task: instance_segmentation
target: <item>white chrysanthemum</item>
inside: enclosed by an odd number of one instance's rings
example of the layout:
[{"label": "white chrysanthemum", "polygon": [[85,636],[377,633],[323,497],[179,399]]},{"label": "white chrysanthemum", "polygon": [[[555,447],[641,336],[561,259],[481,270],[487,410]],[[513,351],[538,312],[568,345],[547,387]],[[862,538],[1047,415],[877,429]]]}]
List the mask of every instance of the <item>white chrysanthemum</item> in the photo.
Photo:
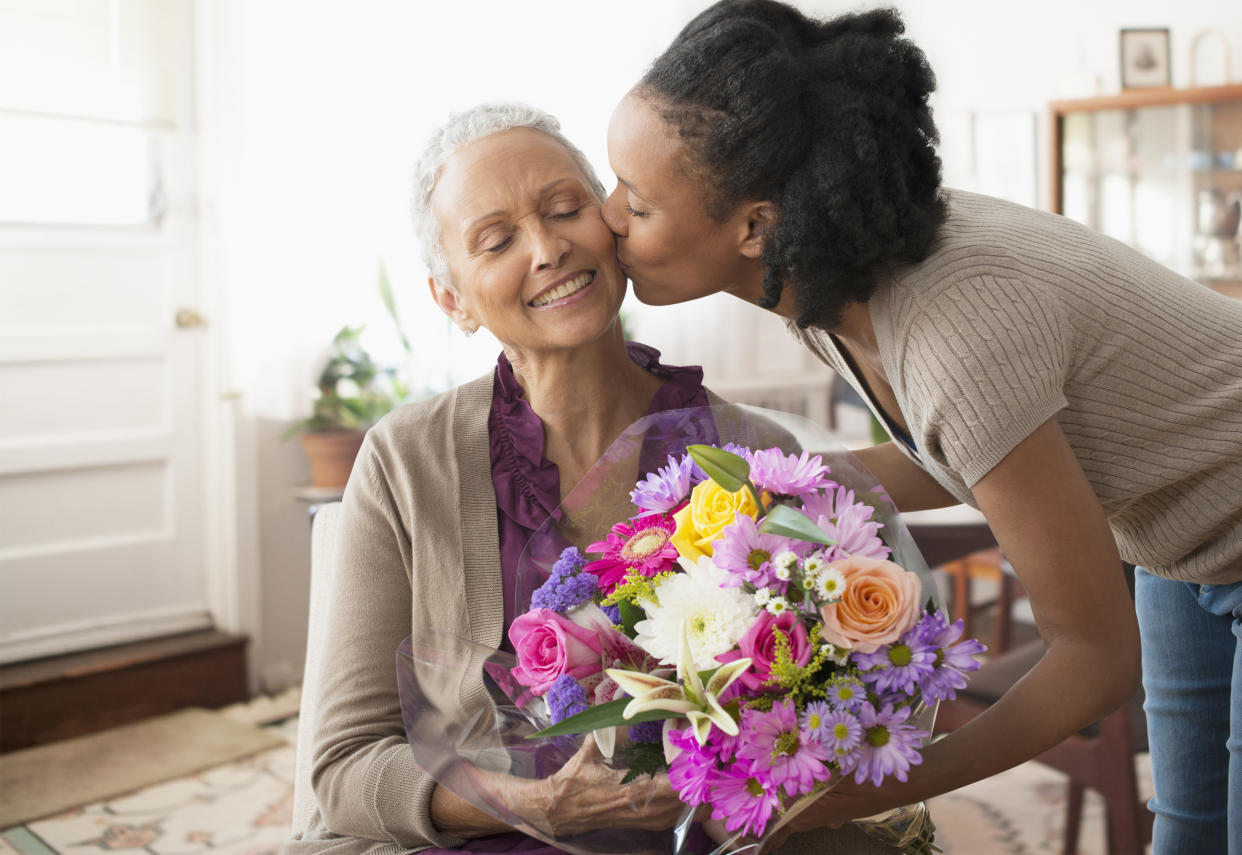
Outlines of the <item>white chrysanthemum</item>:
[{"label": "white chrysanthemum", "polygon": [[775,569],[773,574],[778,581],[788,581],[791,577],[791,571],[789,567],[778,565]]},{"label": "white chrysanthemum", "polygon": [[710,557],[701,556],[696,564],[684,558],[678,559],[685,572],[671,576],[655,588],[658,605],[645,601],[640,603],[648,617],[635,625],[637,644],[665,664],[676,665],[680,652],[681,625],[686,622],[691,653],[696,669],[704,670],[720,667],[715,657],[734,648],[753,622],[757,609],[753,597],[740,587],[721,587],[731,576],[728,572],[715,566]]},{"label": "white chrysanthemum", "polygon": [[838,647],[831,644],[823,644],[821,648],[830,661],[839,666],[844,666],[848,664],[848,658],[850,651],[847,649]]}]

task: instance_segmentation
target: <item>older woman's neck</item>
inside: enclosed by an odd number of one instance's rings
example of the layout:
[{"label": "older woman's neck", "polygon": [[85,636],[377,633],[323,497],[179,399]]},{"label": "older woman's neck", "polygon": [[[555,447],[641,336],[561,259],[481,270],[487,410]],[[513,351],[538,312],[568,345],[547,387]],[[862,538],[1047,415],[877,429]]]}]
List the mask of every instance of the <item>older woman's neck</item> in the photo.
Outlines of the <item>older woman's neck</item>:
[{"label": "older woman's neck", "polygon": [[545,427],[545,455],[561,469],[563,487],[568,488],[598,459],[626,426],[646,414],[661,381],[634,363],[629,357],[618,328],[597,341],[571,351],[560,350],[537,353],[508,353],[517,381],[523,387],[524,396]]}]

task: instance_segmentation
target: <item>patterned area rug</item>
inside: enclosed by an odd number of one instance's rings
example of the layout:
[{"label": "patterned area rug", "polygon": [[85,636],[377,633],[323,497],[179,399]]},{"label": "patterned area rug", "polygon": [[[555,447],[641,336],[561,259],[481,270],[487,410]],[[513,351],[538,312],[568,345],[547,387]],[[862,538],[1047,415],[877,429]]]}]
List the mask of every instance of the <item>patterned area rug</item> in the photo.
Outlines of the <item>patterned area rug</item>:
[{"label": "patterned area rug", "polygon": [[[296,718],[272,726],[289,744],[210,770],[0,832],[0,855],[97,855],[105,851],[138,850],[157,855],[277,855],[288,835],[291,820]],[[935,799],[930,805],[938,828],[938,843],[947,855],[1028,855],[1060,852],[1065,806],[1065,778],[1059,773],[1031,762],[995,777]],[[1102,855],[1106,852],[1102,801],[1090,791],[1085,804],[1079,855]],[[1150,777],[1145,755],[1139,758],[1140,785],[1145,796],[1150,794]]]}]

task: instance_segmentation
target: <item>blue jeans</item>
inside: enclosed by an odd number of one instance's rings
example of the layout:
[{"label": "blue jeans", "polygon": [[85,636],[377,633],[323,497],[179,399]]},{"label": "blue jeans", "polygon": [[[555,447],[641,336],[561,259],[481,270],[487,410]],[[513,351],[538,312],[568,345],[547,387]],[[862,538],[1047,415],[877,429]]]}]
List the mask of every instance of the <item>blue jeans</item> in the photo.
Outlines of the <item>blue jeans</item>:
[{"label": "blue jeans", "polygon": [[1153,834],[1153,855],[1192,853],[1242,855],[1242,583],[1209,587],[1168,580],[1136,569],[1136,605],[1142,640],[1142,663],[1155,797],[1148,804],[1156,816]]}]

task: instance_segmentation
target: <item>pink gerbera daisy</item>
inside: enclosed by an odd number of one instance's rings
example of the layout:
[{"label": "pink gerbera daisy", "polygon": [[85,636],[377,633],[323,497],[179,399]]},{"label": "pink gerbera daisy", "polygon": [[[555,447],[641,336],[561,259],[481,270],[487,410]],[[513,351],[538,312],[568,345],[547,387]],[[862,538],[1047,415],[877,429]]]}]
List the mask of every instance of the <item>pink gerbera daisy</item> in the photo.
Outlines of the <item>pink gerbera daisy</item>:
[{"label": "pink gerbera daisy", "polygon": [[670,540],[676,529],[674,518],[660,514],[651,514],[634,518],[627,523],[616,523],[605,540],[590,544],[587,548],[587,552],[602,553],[602,557],[585,565],[582,571],[597,576],[600,590],[606,595],[610,594],[629,572],[651,577],[663,571],[676,568],[678,555]]}]

